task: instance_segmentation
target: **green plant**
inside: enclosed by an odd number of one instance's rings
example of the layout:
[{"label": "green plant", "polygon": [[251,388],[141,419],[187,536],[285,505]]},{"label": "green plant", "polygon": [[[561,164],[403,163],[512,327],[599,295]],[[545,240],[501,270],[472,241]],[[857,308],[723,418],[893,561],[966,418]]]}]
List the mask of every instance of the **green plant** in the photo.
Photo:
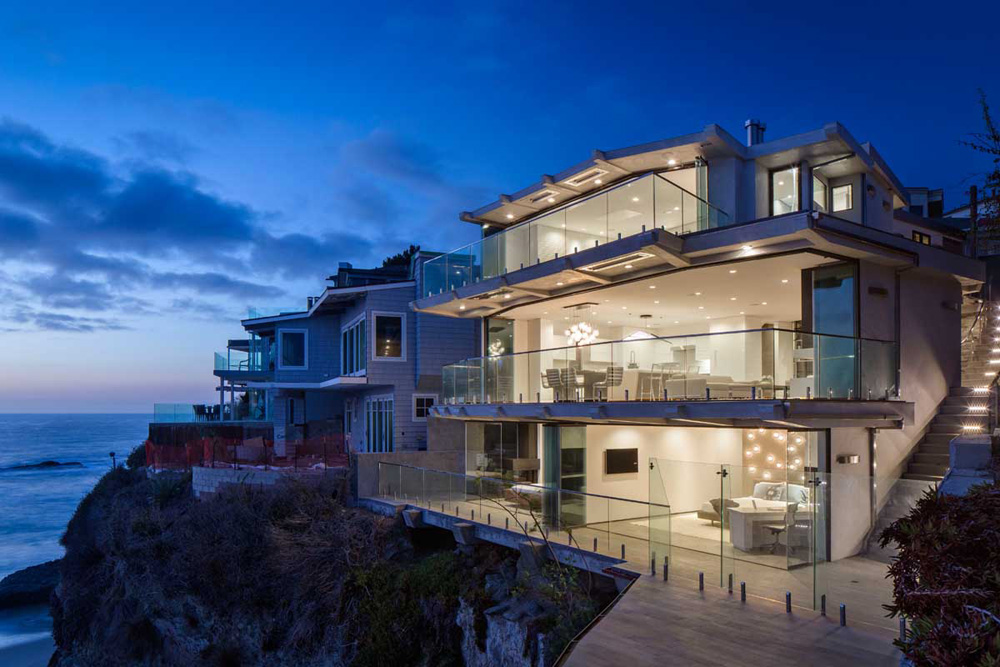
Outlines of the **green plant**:
[{"label": "green plant", "polygon": [[919,500],[911,513],[892,524],[881,535],[881,546],[897,543],[899,556],[890,566],[889,573],[893,580],[893,604],[885,606],[892,616],[902,614],[911,621],[908,639],[895,642],[915,665],[975,665],[983,667],[1000,664],[1000,558],[1000,487],[995,483],[974,486],[965,497],[939,495],[930,491]]},{"label": "green plant", "polygon": [[130,469],[136,469],[145,467],[146,463],[146,453],[145,444],[141,444],[133,449],[129,454],[125,462],[126,467]]}]

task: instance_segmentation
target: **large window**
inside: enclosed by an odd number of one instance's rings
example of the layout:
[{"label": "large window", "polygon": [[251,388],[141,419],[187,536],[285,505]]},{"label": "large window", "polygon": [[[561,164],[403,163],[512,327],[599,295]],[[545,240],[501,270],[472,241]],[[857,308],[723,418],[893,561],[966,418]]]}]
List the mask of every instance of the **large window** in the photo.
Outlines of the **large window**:
[{"label": "large window", "polygon": [[405,315],[400,313],[377,313],[373,313],[375,338],[374,342],[374,358],[385,360],[405,360]]},{"label": "large window", "polygon": [[771,215],[780,215],[800,210],[799,195],[799,170],[797,166],[771,171]]},{"label": "large window", "polygon": [[308,342],[306,330],[279,330],[279,369],[286,370],[301,370],[307,368],[307,350]]},{"label": "large window", "polygon": [[832,208],[833,212],[845,211],[853,209],[853,184],[847,184],[832,187]]},{"label": "large window", "polygon": [[813,175],[813,208],[818,211],[824,212],[827,211],[827,185],[817,177]]},{"label": "large window", "polygon": [[394,451],[394,399],[390,396],[383,397],[373,397],[366,399],[366,451],[371,452],[389,452]]},{"label": "large window", "polygon": [[930,235],[914,230],[912,233],[912,240],[925,245],[932,245],[932,238]]},{"label": "large window", "polygon": [[366,372],[366,340],[365,317],[361,318],[342,329],[341,352],[341,375],[350,376],[363,376]]}]

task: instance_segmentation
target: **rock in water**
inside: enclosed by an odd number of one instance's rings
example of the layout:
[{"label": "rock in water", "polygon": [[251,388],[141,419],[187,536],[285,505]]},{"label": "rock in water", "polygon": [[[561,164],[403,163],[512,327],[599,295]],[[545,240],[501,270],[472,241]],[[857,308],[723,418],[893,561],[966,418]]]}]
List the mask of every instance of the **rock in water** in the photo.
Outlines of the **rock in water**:
[{"label": "rock in water", "polygon": [[60,575],[60,560],[54,560],[46,563],[22,569],[9,575],[0,581],[0,609],[36,604],[47,603],[54,588],[59,583]]},{"label": "rock in water", "polygon": [[82,463],[78,462],[61,462],[49,460],[37,463],[12,466],[5,468],[0,468],[0,470],[6,471],[29,470],[38,470],[52,468],[80,468],[84,467]]}]

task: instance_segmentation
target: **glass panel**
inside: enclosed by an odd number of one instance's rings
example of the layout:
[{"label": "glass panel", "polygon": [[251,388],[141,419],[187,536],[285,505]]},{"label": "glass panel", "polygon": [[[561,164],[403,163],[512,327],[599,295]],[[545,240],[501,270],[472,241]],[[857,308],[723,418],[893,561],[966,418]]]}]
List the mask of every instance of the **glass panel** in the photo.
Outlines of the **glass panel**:
[{"label": "glass panel", "polygon": [[781,215],[799,210],[799,185],[798,181],[799,171],[796,167],[771,172],[772,215]]},{"label": "glass panel", "polygon": [[849,210],[853,208],[853,184],[847,184],[832,187],[832,208],[833,212],[837,212]]},{"label": "glass panel", "polygon": [[281,332],[281,346],[282,366],[289,367],[301,367],[305,366],[305,338],[306,334],[302,332]]},{"label": "glass panel", "polygon": [[641,232],[644,226],[648,229],[653,226],[654,216],[654,208],[653,185],[660,179],[644,178],[608,192],[607,213],[607,239],[614,240],[630,236]]},{"label": "glass panel", "polygon": [[826,183],[821,180],[817,177],[813,175],[813,208],[824,213],[827,209],[826,203],[827,199],[827,188]]},{"label": "glass panel", "polygon": [[561,210],[542,217],[530,223],[531,245],[536,254],[532,259],[533,264],[547,261],[566,254],[566,210]]},{"label": "glass panel", "polygon": [[566,209],[565,221],[566,225],[566,255],[593,247],[606,242],[608,230],[608,196],[589,198]]},{"label": "glass panel", "polygon": [[683,216],[683,195],[684,191],[664,178],[656,178],[654,186],[656,226],[668,232],[678,235],[684,233]]},{"label": "glass panel", "polygon": [[427,296],[441,293],[446,289],[447,271],[446,257],[443,255],[429,260],[423,264],[423,283],[424,295]]}]

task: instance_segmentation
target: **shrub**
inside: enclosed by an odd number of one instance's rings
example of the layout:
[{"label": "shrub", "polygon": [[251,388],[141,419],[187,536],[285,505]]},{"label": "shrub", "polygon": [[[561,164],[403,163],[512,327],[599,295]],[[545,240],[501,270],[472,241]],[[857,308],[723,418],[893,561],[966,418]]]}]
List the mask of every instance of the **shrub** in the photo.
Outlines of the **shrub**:
[{"label": "shrub", "polygon": [[1000,665],[1000,504],[1000,486],[993,484],[976,485],[965,497],[940,496],[930,491],[920,499],[911,513],[892,524],[881,535],[882,546],[895,542],[899,548],[899,556],[889,567],[894,587],[894,604],[885,606],[892,615],[903,614],[911,621],[908,639],[895,642],[915,665]]},{"label": "shrub", "polygon": [[136,469],[145,467],[146,463],[146,457],[145,444],[141,444],[133,449],[129,454],[125,462],[126,467],[130,469]]}]

